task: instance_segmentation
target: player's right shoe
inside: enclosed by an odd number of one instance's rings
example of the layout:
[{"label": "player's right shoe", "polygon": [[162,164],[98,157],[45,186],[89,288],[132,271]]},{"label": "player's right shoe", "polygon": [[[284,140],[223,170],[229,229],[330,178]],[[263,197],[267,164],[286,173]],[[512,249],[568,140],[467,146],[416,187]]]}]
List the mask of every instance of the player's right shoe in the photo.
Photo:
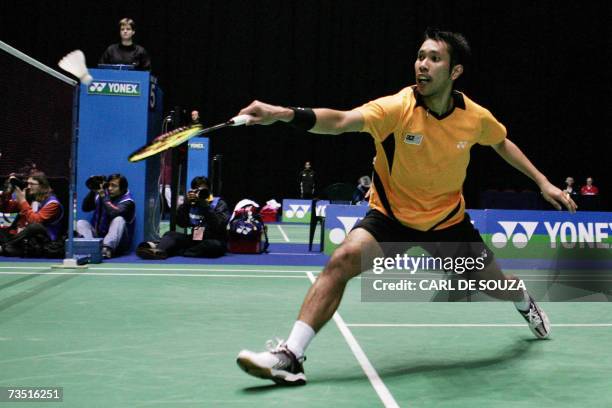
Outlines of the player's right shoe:
[{"label": "player's right shoe", "polygon": [[271,380],[278,384],[285,385],[305,385],[306,383],[303,366],[304,357],[298,359],[293,352],[291,352],[283,341],[277,339],[276,345],[270,341],[266,344],[268,351],[257,353],[247,350],[243,350],[238,354],[237,363],[240,368],[250,375],[260,378]]},{"label": "player's right shoe", "polygon": [[535,336],[539,339],[544,339],[548,338],[550,333],[551,327],[549,319],[545,312],[540,308],[533,298],[529,294],[529,309],[526,311],[522,311],[517,309],[519,312],[527,322],[530,329]]}]

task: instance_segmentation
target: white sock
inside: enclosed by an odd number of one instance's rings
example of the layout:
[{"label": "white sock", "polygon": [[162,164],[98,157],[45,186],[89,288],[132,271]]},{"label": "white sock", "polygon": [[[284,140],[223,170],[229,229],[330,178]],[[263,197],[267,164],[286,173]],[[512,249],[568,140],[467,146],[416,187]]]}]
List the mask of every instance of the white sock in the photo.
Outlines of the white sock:
[{"label": "white sock", "polygon": [[309,344],[316,334],[312,328],[307,324],[299,320],[298,319],[295,323],[286,343],[287,346],[290,351],[293,352],[298,359],[302,357],[305,351]]},{"label": "white sock", "polygon": [[517,309],[521,311],[525,311],[529,310],[530,300],[530,299],[529,295],[527,291],[523,291],[523,300],[515,302],[514,303]]}]

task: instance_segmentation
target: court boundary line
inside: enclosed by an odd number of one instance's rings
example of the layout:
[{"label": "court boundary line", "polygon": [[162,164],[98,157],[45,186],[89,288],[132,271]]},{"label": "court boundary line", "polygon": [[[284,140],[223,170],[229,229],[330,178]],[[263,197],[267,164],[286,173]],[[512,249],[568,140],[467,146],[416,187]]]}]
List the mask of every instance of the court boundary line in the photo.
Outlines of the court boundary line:
[{"label": "court boundary line", "polygon": [[269,252],[268,255],[273,255],[292,256],[321,256],[321,254],[319,253],[309,253],[311,254],[305,253],[297,253],[277,252]]},{"label": "court boundary line", "polygon": [[290,241],[287,235],[281,227],[281,226],[277,224],[278,225],[276,225],[278,229],[282,235],[284,239],[286,242],[290,242]]},{"label": "court boundary line", "polygon": [[140,277],[190,277],[213,278],[221,277],[236,278],[271,278],[306,279],[302,274],[296,275],[276,275],[246,274],[188,274],[150,273],[112,273],[108,272],[94,273],[87,272],[87,270],[81,270],[81,272],[0,272],[0,276],[25,275],[58,276],[56,275],[64,276],[68,275],[73,276],[85,276],[89,277],[94,276],[99,276]]},{"label": "court boundary line", "polygon": [[[212,271],[216,272],[220,269],[205,269],[211,267],[211,264],[203,265],[203,268],[193,267],[183,267],[189,265],[197,265],[195,264],[182,264],[152,263],[148,265],[167,266],[164,268],[157,268],[149,266],[145,263],[123,264],[124,265],[134,265],[132,266],[120,266],[114,267],[112,263],[103,263],[101,264],[89,264],[89,270],[152,270],[161,271],[165,270],[180,271]],[[587,282],[594,281],[612,281],[612,279],[587,279],[577,278],[575,274],[560,274],[558,275],[529,275],[520,279],[527,282],[549,282],[551,279],[529,279],[533,277],[548,277],[552,278],[565,277],[570,277],[575,279],[555,279],[554,282],[561,281],[566,282],[583,281]],[[279,272],[296,273],[311,272],[318,273],[323,269],[323,265],[319,270],[305,270],[293,269],[289,270],[259,269],[223,269],[224,271],[239,272],[258,272],[275,273]],[[25,266],[14,265],[12,266],[0,266],[0,270],[7,269],[51,269],[52,265],[56,265],[56,263],[45,263],[45,264]],[[280,253],[270,253],[282,255],[318,256],[321,254],[295,254],[278,252]],[[426,277],[411,277],[409,276],[403,279],[410,280],[426,280],[430,278]],[[592,277],[599,276],[599,274],[584,274],[585,277]],[[236,265],[225,265],[219,264],[218,267],[229,266],[238,266]],[[362,279],[363,275],[359,275],[355,279]],[[279,265],[265,265],[273,268]],[[366,276],[367,279],[375,279],[372,277]],[[99,265],[108,265],[106,266],[97,266]],[[173,267],[168,266],[173,264]]]},{"label": "court boundary line", "polygon": [[[269,273],[303,273],[308,272],[319,273],[320,270],[287,269],[239,269],[235,268],[229,269],[217,269],[195,268],[158,268],[146,267],[142,268],[136,267],[102,267],[90,266],[89,271],[112,270],[122,271],[120,270],[130,271],[135,270],[148,271],[146,270],[155,271],[191,271],[214,272],[253,272],[260,273],[258,272]],[[12,267],[0,267],[0,269],[31,269],[35,268],[44,269],[51,269],[50,264],[49,266],[31,267],[18,266]],[[1,270],[0,274],[3,273]]]},{"label": "court boundary line", "polygon": [[[376,328],[477,328],[481,327],[486,328],[497,328],[520,327],[526,327],[525,323],[520,324],[486,323],[448,323],[450,324],[442,323],[438,324],[434,323],[417,323],[413,324],[409,323],[347,323],[347,327]],[[612,327],[612,323],[564,323],[554,324],[554,323],[550,325],[554,328],[559,327]]]},{"label": "court boundary line", "polygon": [[[306,238],[306,240],[295,239],[289,243],[294,244],[300,244],[304,245],[309,244],[309,242]],[[285,243],[278,241],[280,242],[271,242],[271,244],[285,244]],[[318,241],[313,241],[313,245],[316,242]]]},{"label": "court boundary line", "polygon": [[[380,399],[385,407],[399,408],[398,404],[389,390],[386,386],[369,360],[367,356],[346,324],[338,312],[336,311],[333,316],[333,320],[343,336],[348,345],[374,389]],[[315,282],[315,276],[310,272],[306,272],[306,273],[312,284]]]}]

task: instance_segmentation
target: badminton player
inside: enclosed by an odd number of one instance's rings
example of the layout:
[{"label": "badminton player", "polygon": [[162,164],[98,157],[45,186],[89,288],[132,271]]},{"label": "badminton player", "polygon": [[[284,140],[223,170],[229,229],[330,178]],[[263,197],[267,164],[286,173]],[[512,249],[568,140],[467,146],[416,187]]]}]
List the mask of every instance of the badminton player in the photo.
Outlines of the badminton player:
[{"label": "badminton player", "polygon": [[[338,134],[345,132],[367,132],[375,139],[376,158],[370,203],[371,209],[366,216],[349,234],[341,246],[335,250],[326,266],[308,292],[288,339],[261,353],[244,350],[238,354],[237,364],[249,374],[282,384],[299,385],[307,383],[303,368],[304,354],[310,342],[338,308],[347,282],[361,272],[361,252],[375,250],[380,242],[461,242],[459,256],[474,257],[484,256],[486,266],[475,279],[516,280],[504,275],[466,213],[462,190],[470,155],[470,148],[475,144],[490,146],[506,161],[534,181],[545,199],[558,209],[563,205],[573,212],[577,207],[569,196],[553,185],[506,136],[506,129],[490,112],[453,88],[454,83],[462,74],[470,50],[467,42],[461,34],[428,29],[415,61],[416,84],[403,89],[394,95],[382,97],[350,111],[340,111],[328,109],[290,108],[270,105],[256,101],[239,112],[253,116],[247,124],[267,125],[279,121],[288,122],[313,133]],[[527,292],[522,289],[492,293],[496,297],[513,302],[535,336],[542,339],[549,337],[550,324],[546,315]]]}]

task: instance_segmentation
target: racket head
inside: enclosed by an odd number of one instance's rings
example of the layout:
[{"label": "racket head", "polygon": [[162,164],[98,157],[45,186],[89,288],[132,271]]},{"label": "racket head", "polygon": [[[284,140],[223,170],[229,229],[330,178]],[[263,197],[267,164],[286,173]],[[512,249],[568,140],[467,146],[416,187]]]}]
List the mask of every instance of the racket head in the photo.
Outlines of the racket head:
[{"label": "racket head", "polygon": [[129,155],[128,160],[130,162],[137,162],[145,159],[171,148],[177,146],[194,137],[204,132],[204,128],[200,125],[189,127],[182,127],[158,136],[150,142],[135,151]]}]

